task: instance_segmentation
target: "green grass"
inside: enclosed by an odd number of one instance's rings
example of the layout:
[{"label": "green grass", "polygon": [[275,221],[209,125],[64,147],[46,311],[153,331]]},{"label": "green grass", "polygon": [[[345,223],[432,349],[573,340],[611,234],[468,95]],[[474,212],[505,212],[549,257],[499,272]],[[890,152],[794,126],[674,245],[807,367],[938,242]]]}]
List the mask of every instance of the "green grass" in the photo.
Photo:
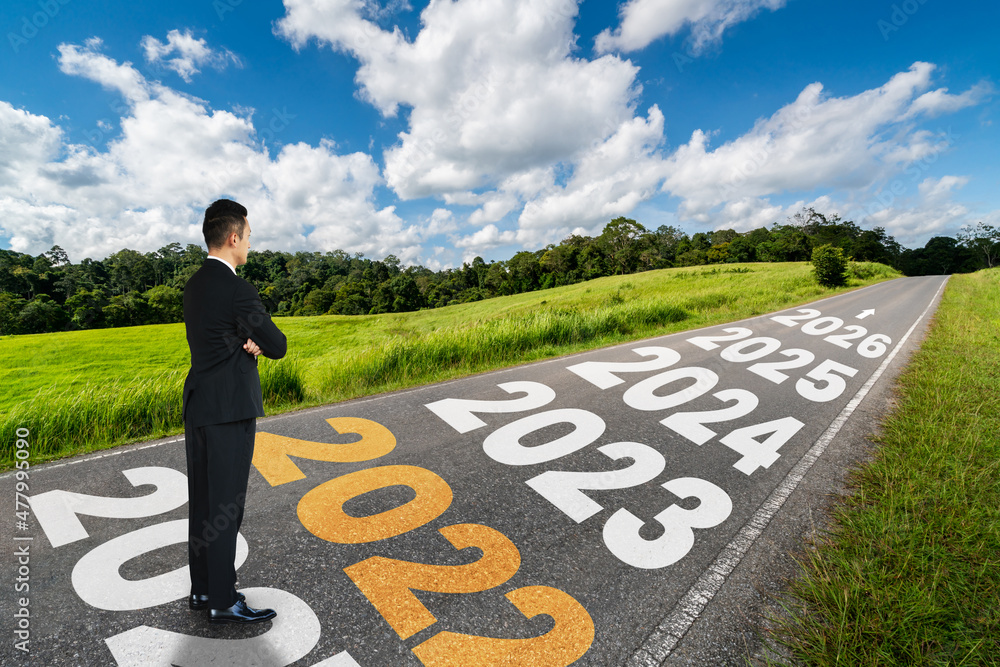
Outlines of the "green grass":
[{"label": "green grass", "polygon": [[786,605],[791,617],[780,621],[776,638],[806,665],[1000,665],[1000,268],[951,278],[925,342],[900,379],[900,402],[883,427],[874,461],[851,476],[852,494],[837,508],[831,531],[802,558],[803,575],[794,585]]},{"label": "green grass", "polygon": [[[268,414],[432,382],[627,341],[741,319],[811,301],[843,290],[824,289],[815,283],[809,263],[726,265],[663,270],[599,279],[575,285],[420,312],[371,316],[331,316],[280,318],[275,321],[289,338],[290,357],[277,362],[261,358],[260,367]],[[180,432],[180,388],[190,361],[182,323],[0,338],[0,362],[5,371],[0,381],[0,467],[11,467],[15,429],[22,427],[31,429],[33,459],[42,460]],[[899,276],[881,265],[854,264],[851,288]]]}]

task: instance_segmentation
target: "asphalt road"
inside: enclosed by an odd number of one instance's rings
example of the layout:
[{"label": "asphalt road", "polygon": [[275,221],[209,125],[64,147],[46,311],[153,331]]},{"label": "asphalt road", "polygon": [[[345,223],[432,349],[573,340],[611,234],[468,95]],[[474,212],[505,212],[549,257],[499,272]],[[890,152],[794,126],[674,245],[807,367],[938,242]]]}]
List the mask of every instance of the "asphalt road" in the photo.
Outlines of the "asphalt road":
[{"label": "asphalt road", "polygon": [[183,441],[172,438],[29,468],[19,497],[12,472],[0,478],[8,506],[2,521],[7,554],[0,608],[3,665],[292,665],[333,667],[417,665],[726,665],[761,650],[753,633],[783,575],[793,573],[787,551],[798,547],[850,463],[864,455],[865,441],[891,397],[891,382],[922,334],[947,279],[928,277],[895,280],[778,314],[637,342],[419,388],[260,420],[242,535],[239,578],[250,605],[277,609],[276,621],[248,628],[212,625],[186,607],[186,485]]}]

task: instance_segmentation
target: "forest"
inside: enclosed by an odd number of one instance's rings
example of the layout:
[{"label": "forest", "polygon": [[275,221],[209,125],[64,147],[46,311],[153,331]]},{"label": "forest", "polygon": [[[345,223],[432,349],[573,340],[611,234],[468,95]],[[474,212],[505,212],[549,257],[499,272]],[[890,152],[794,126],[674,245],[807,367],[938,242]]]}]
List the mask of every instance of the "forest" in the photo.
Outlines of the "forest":
[{"label": "forest", "polygon": [[[672,226],[661,226],[652,232],[633,219],[618,217],[608,223],[597,237],[575,235],[536,251],[520,251],[508,260],[485,262],[480,256],[460,267],[434,271],[418,265],[404,267],[393,254],[379,261],[343,251],[305,252],[252,251],[238,273],[257,287],[266,308],[275,316],[338,314],[353,315],[414,311],[575,283],[609,275],[619,275],[664,268],[728,263],[809,261],[813,249],[828,244],[838,247],[852,260],[882,262],[910,276],[970,272],[994,266],[1000,253],[1000,230],[982,223],[964,227],[958,237],[934,237],[921,249],[904,249],[883,228],[863,229],[853,222],[805,208],[784,222],[742,233],[727,229],[689,235]],[[208,255],[201,245],[171,243],[152,253],[123,249],[101,260],[86,259],[74,264],[59,245],[37,256],[0,249],[0,335],[24,334],[176,322],[182,321],[183,286]]]}]

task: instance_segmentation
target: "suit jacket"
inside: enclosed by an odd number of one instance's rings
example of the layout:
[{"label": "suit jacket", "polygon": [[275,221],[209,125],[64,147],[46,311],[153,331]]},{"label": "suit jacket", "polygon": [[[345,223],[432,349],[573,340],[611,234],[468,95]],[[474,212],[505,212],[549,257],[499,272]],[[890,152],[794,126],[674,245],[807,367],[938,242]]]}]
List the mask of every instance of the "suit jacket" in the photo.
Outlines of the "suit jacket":
[{"label": "suit jacket", "polygon": [[186,425],[193,427],[231,422],[264,415],[261,390],[256,358],[242,348],[248,337],[257,344],[265,356],[275,359],[283,357],[287,349],[286,337],[274,324],[264,307],[255,288],[245,280],[237,276],[222,262],[208,258],[186,284],[183,296],[183,308],[187,339],[191,354],[191,366],[184,385],[182,414]]}]

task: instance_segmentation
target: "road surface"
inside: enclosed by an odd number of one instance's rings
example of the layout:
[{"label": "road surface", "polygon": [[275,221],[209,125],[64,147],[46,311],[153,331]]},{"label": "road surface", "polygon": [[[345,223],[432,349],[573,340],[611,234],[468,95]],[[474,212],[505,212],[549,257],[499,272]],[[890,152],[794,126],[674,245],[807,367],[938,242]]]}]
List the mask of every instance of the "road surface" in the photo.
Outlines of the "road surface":
[{"label": "road surface", "polygon": [[778,574],[790,572],[787,559],[870,432],[902,362],[919,341],[947,279],[929,276],[891,281],[787,311],[706,329],[665,336],[404,391],[260,420],[238,560],[240,585],[250,605],[277,609],[276,621],[252,627],[212,626],[186,607],[186,484],[183,440],[176,437],[30,468],[18,497],[14,473],[3,474],[0,484],[11,508],[3,518],[8,557],[0,613],[4,616],[4,665],[297,665],[313,667],[369,667],[420,665],[580,665],[743,664],[740,657],[756,650],[753,629]]}]

